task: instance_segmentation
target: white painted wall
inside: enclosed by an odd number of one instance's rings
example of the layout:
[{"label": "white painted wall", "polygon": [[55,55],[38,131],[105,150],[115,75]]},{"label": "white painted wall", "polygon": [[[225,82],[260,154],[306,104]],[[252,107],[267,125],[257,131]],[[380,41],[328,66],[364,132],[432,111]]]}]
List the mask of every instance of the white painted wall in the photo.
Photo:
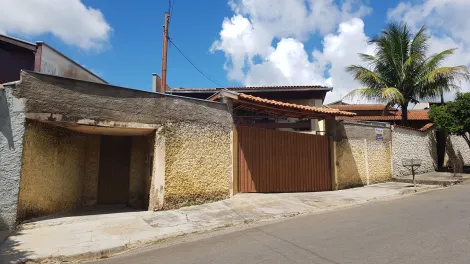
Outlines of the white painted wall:
[{"label": "white painted wall", "polygon": [[78,79],[100,83],[106,83],[106,82],[77,63],[61,54],[52,48],[47,45],[43,43],[39,45],[42,47],[41,55],[41,59],[40,72],[43,73],[53,75]]}]

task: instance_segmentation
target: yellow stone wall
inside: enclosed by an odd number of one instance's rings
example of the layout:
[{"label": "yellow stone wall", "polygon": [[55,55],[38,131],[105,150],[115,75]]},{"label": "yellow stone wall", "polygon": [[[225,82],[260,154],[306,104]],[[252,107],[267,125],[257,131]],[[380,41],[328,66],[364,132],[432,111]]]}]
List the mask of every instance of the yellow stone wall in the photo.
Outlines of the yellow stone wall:
[{"label": "yellow stone wall", "polygon": [[352,187],[367,185],[366,167],[365,156],[365,147],[364,140],[360,139],[349,139],[351,140],[345,139],[336,143],[336,154],[337,180],[338,188],[341,189]]},{"label": "yellow stone wall", "polygon": [[216,124],[200,124],[193,122],[191,123],[171,123],[167,124],[164,131],[165,143],[165,182],[164,207],[165,209],[208,202],[228,198],[230,194],[230,189],[232,176],[231,135],[232,131]]},{"label": "yellow stone wall", "polygon": [[22,173],[21,177],[18,210],[18,219],[22,220],[72,209],[80,206],[82,201],[82,192],[84,169],[85,151],[85,144],[87,137],[78,133],[36,122],[27,122],[24,141]]},{"label": "yellow stone wall", "polygon": [[391,157],[391,142],[375,141],[367,141],[368,154],[369,180],[369,184],[385,182],[392,180]]},{"label": "yellow stone wall", "polygon": [[391,153],[390,142],[385,141],[385,142],[360,139],[344,139],[336,143],[336,158],[337,180],[338,188],[341,189],[348,188],[376,183],[390,181],[392,176],[391,169]]}]

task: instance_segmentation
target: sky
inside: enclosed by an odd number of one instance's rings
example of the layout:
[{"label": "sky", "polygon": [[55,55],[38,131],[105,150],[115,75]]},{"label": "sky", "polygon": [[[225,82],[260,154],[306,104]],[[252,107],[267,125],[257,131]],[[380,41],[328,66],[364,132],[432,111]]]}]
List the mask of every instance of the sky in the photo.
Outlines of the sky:
[{"label": "sky", "polygon": [[[191,88],[279,85],[323,85],[333,87],[333,91],[327,95],[326,102],[340,99],[352,90],[361,87],[344,69],[351,64],[361,64],[358,53],[374,54],[374,47],[367,42],[391,21],[405,22],[416,32],[423,24],[429,28],[430,40],[430,55],[448,48],[459,48],[446,62],[445,66],[470,65],[470,22],[467,18],[470,11],[470,1],[464,0],[246,0],[171,0],[172,5],[169,35],[174,43],[210,80],[197,71],[179,52],[171,43],[168,54],[168,85],[174,88],[180,87]],[[162,40],[162,28],[165,13],[169,7],[169,0],[146,0],[134,1],[112,0],[0,0],[0,33],[31,41],[44,41],[114,85],[151,91],[151,73],[161,74]],[[470,91],[468,83],[461,83],[462,91]],[[453,95],[449,94],[445,98],[452,99]]]}]

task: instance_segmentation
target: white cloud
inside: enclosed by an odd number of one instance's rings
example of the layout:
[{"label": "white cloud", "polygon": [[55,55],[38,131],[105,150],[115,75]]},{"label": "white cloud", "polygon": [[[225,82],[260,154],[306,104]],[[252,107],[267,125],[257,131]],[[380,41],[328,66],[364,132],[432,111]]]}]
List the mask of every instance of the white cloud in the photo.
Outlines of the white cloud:
[{"label": "white cloud", "polygon": [[[328,100],[339,99],[340,95],[344,95],[358,86],[350,75],[344,71],[344,67],[352,63],[359,63],[358,52],[371,53],[371,48],[367,43],[368,39],[364,33],[364,22],[359,18],[372,10],[356,0],[345,0],[340,7],[332,0],[230,0],[229,4],[234,12],[233,16],[223,21],[219,40],[213,43],[211,51],[224,51],[227,61],[225,67],[228,72],[228,79],[235,80],[247,85],[333,85],[336,92],[328,94]],[[303,42],[308,41],[311,36],[318,34],[324,37],[322,51],[316,50],[312,52],[306,51]],[[335,34],[330,33],[339,28]],[[278,43],[273,47],[272,42]]]},{"label": "white cloud", "polygon": [[0,0],[0,33],[11,34],[16,34],[26,36],[37,36],[41,34],[50,33],[59,38],[69,45],[74,45],[84,49],[101,49],[108,41],[112,28],[106,21],[100,10],[87,7],[79,0]]},{"label": "white cloud", "polygon": [[[443,66],[469,65],[470,61],[470,20],[467,19],[470,12],[470,1],[466,0],[422,0],[413,3],[407,2],[402,2],[388,12],[388,16],[389,20],[401,21],[405,22],[415,31],[419,29],[422,25],[426,25],[430,30],[431,36],[429,50],[430,55],[444,50],[452,48],[458,48],[458,50],[444,62]],[[461,87],[463,91],[470,91],[470,85],[462,82]],[[454,94],[448,94],[445,99],[453,99]]]},{"label": "white cloud", "polygon": [[362,62],[357,54],[359,53],[374,54],[374,46],[368,43],[369,39],[364,32],[364,24],[362,20],[357,18],[354,18],[349,21],[340,24],[336,35],[332,34],[325,36],[323,43],[323,52],[315,51],[314,54],[315,58],[319,61],[324,61],[330,64],[330,68],[327,73],[330,77],[329,81],[335,90],[327,95],[327,101],[332,101],[343,97],[353,89],[361,88],[360,84],[354,80],[353,76],[345,71],[345,67],[354,64],[361,64]]}]

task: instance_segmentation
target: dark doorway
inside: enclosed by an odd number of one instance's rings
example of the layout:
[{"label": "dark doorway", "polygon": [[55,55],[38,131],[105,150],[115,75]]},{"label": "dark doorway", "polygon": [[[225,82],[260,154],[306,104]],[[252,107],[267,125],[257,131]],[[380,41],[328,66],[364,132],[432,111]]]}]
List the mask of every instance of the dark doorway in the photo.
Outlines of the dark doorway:
[{"label": "dark doorway", "polygon": [[132,139],[131,137],[119,136],[101,136],[100,155],[100,170],[98,190],[98,204],[118,204],[127,203],[129,199],[130,166],[130,162]]},{"label": "dark doorway", "polygon": [[444,164],[444,160],[446,151],[446,134],[444,131],[436,130],[437,156],[438,170],[440,171],[445,170],[446,164]]}]

